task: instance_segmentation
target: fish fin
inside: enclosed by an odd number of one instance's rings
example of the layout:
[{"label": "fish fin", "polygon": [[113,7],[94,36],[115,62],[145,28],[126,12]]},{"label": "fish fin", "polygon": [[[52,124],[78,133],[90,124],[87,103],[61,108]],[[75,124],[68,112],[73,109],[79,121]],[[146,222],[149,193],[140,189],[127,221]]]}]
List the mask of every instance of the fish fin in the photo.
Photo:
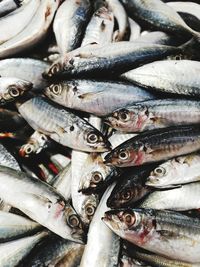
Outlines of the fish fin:
[{"label": "fish fin", "polygon": [[82,94],[77,97],[84,100],[89,100],[93,98],[95,98],[104,91],[100,91],[98,92],[94,92],[96,93],[91,92]]},{"label": "fish fin", "polygon": [[163,238],[169,238],[167,239],[171,238],[174,238],[179,237],[179,234],[176,234],[175,232],[167,230],[156,230],[156,232],[160,234]]}]

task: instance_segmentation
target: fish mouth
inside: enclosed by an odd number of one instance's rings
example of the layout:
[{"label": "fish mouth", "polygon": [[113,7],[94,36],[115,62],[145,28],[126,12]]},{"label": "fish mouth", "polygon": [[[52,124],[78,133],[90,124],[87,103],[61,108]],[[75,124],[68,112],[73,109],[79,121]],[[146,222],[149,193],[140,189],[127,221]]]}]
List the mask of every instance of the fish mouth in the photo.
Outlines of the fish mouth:
[{"label": "fish mouth", "polygon": [[107,165],[112,165],[113,162],[112,153],[107,154],[104,158],[103,163]]}]

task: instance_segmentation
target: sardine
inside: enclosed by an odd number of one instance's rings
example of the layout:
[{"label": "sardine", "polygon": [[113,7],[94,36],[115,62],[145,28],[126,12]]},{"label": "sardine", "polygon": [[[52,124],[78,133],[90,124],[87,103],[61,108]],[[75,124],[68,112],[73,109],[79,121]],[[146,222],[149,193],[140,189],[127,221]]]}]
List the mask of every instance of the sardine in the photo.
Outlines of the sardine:
[{"label": "sardine", "polygon": [[5,103],[13,101],[21,96],[27,91],[31,90],[33,86],[34,85],[30,82],[16,78],[8,77],[0,77],[0,105],[7,104]]},{"label": "sardine", "polygon": [[129,83],[125,83],[118,81],[105,81],[83,80],[74,80],[70,81],[65,81],[58,83],[52,84],[44,90],[45,95],[55,102],[65,107],[79,110],[91,113],[97,116],[104,116],[110,113],[114,110],[120,107],[128,105],[133,103],[155,98],[154,95],[139,87],[133,85]]},{"label": "sardine", "polygon": [[29,81],[33,83],[33,89],[43,89],[46,85],[47,87],[47,82],[43,79],[41,74],[49,65],[48,63],[42,62],[44,61],[28,58],[12,58],[8,59],[0,60],[0,75],[3,77],[13,77]]},{"label": "sardine", "polygon": [[32,219],[36,221],[62,237],[74,241],[79,242],[83,242],[83,234],[82,223],[78,217],[76,213],[68,202],[64,198],[64,197],[57,192],[49,185],[43,182],[38,179],[31,177],[26,174],[22,172],[16,171],[7,167],[0,166],[0,197],[7,203],[14,207],[19,209]]},{"label": "sardine", "polygon": [[140,207],[145,208],[166,209],[176,210],[181,211],[193,209],[199,209],[200,205],[199,198],[200,182],[195,182],[197,183],[186,184],[173,189],[161,191],[156,191],[152,193],[148,196],[144,200],[140,205]]},{"label": "sardine", "polygon": [[20,238],[35,233],[39,230],[41,230],[42,226],[37,223],[30,220],[19,215],[13,214],[8,212],[0,211],[0,230],[1,228],[0,235],[0,242],[7,242],[11,240]]},{"label": "sardine", "polygon": [[69,261],[73,262],[74,261],[74,257],[78,257],[76,261],[78,265],[80,263],[80,259],[84,249],[84,245],[78,244],[77,243],[66,240],[54,235],[51,235],[46,238],[35,248],[32,251],[28,256],[23,262],[22,266],[25,267],[31,267],[52,266],[56,266],[56,267],[60,266],[75,267],[74,265],[61,265],[62,259],[63,261],[65,257],[67,257]]},{"label": "sardine", "polygon": [[174,157],[183,155],[191,153],[200,150],[200,128],[196,126],[181,126],[177,127],[170,127],[162,129],[158,129],[145,132],[139,135],[132,138],[118,146],[105,156],[105,164],[111,164],[115,166],[122,167],[134,166],[141,165],[146,163],[157,162],[169,159]]},{"label": "sardine", "polygon": [[117,235],[115,235],[107,226],[106,228],[105,224],[100,220],[107,208],[106,202],[112,190],[114,185],[111,185],[105,192],[98,206],[90,226],[88,234],[88,240],[81,260],[80,267],[103,267],[101,266],[108,267],[112,267],[117,266],[120,247],[120,241]]},{"label": "sardine", "polygon": [[107,201],[107,206],[111,208],[115,208],[130,207],[146,196],[152,191],[150,187],[146,186],[145,185],[146,179],[153,168],[154,167],[147,167],[149,168],[135,170],[134,167],[132,170],[132,168],[126,171],[118,178],[117,183]]},{"label": "sardine", "polygon": [[6,166],[10,168],[12,168],[16,170],[21,170],[21,169],[17,161],[11,153],[10,155],[10,153],[1,143],[0,146],[0,165]]},{"label": "sardine", "polygon": [[199,97],[200,93],[200,82],[199,78],[200,62],[196,61],[186,60],[168,60],[164,61],[159,61],[151,63],[125,73],[120,76],[132,82],[151,89],[161,92],[176,94],[196,96]]},{"label": "sardine", "polygon": [[59,8],[56,14],[53,25],[53,29],[56,37],[57,44],[58,44],[61,55],[62,56],[66,53],[80,46],[83,36],[83,34],[88,22],[90,14],[90,2],[87,0],[77,0],[79,1],[74,0],[70,0],[68,1],[64,1],[60,7]]},{"label": "sardine", "polygon": [[67,111],[60,107],[55,106],[50,103],[45,99],[41,97],[36,97],[27,101],[23,104],[19,106],[18,110],[23,117],[31,126],[34,130],[45,134],[57,142],[61,144],[78,150],[89,151],[94,151],[103,152],[109,150],[110,144],[102,134],[96,129],[86,121],[81,118],[73,113]]},{"label": "sardine", "polygon": [[26,237],[13,241],[8,242],[3,244],[0,244],[0,255],[1,253],[0,263],[1,267],[10,267],[17,266],[30,252],[47,234],[47,232],[41,232],[32,236]]},{"label": "sardine", "polygon": [[147,179],[146,184],[146,185],[154,187],[163,188],[173,187],[182,184],[198,181],[200,181],[200,155],[198,154],[190,154],[192,155],[188,155],[172,159],[162,164],[157,167],[152,171]]},{"label": "sardine", "polygon": [[137,67],[142,64],[165,58],[170,55],[174,55],[181,53],[183,49],[178,47],[173,47],[154,44],[144,43],[135,43],[123,41],[124,42],[116,42],[104,45],[105,46],[93,45],[87,46],[80,49],[75,50],[71,53],[66,54],[65,58],[57,62],[50,67],[47,71],[43,73],[43,77],[47,78],[51,78],[56,76],[67,77],[81,76],[100,77],[106,77],[110,78],[114,76],[119,75],[127,71]]},{"label": "sardine", "polygon": [[57,8],[58,8],[59,0],[54,1],[50,0],[43,0],[40,5],[35,14],[31,20],[25,28],[18,34],[6,42],[0,45],[0,58],[4,58],[15,54],[23,51],[26,49],[31,48],[44,38],[50,26]]},{"label": "sardine", "polygon": [[118,28],[117,33],[115,32],[114,40],[112,41],[122,41],[124,38],[128,25],[128,18],[125,10],[123,6],[120,2],[119,0],[106,0],[106,3],[107,1],[109,7],[112,11],[116,19],[118,24]]},{"label": "sardine", "polygon": [[200,228],[200,220],[196,218],[191,218],[178,213],[167,211],[158,211],[150,209],[126,209],[124,210],[115,210],[106,212],[103,220],[109,228],[113,230],[116,234],[134,244],[150,251],[172,259],[195,263],[200,262],[200,258],[198,252],[200,248],[200,240],[199,236]]},{"label": "sardine", "polygon": [[94,13],[86,29],[85,33],[81,46],[84,46],[95,43],[101,45],[112,42],[112,38],[114,26],[114,17],[112,12],[105,7],[101,7]]},{"label": "sardine", "polygon": [[174,34],[180,35],[186,35],[188,38],[193,36],[199,39],[200,37],[200,33],[193,30],[188,26],[177,12],[172,8],[160,0],[121,0],[124,5],[130,17],[136,18],[142,23],[151,28]]},{"label": "sardine", "polygon": [[185,125],[194,124],[200,124],[200,105],[199,101],[186,100],[176,99],[159,99],[157,100],[149,100],[134,104],[135,105],[126,106],[113,112],[112,114],[105,119],[105,122],[114,128],[120,131],[129,132],[140,132],[154,129],[163,128],[171,126]]},{"label": "sardine", "polygon": [[26,4],[17,9],[13,12],[8,15],[1,18],[0,19],[0,29],[1,27],[0,36],[0,44],[4,43],[18,34],[28,25],[32,18],[35,14],[41,2],[41,0],[28,0],[30,1]]}]

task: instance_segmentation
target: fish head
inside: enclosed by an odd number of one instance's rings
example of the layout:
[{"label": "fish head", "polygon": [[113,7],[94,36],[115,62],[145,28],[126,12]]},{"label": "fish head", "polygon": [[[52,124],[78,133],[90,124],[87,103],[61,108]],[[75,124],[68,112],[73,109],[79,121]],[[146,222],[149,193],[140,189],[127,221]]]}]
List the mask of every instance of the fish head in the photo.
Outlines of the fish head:
[{"label": "fish head", "polygon": [[119,109],[115,111],[109,116],[105,119],[105,123],[116,129],[119,129],[123,131],[123,129],[127,131],[134,131],[136,132],[141,131],[145,123],[148,118],[148,116],[145,108],[138,106],[133,107],[129,110],[130,109],[126,108]]},{"label": "fish head", "polygon": [[13,83],[8,85],[5,91],[1,94],[0,95],[0,103],[3,104],[7,102],[13,101],[21,96],[26,92],[32,89],[33,85],[31,82],[23,80],[13,80]]},{"label": "fish head", "polygon": [[82,135],[82,139],[88,151],[95,152],[105,152],[109,150],[110,150],[111,146],[110,142],[107,139],[102,133],[95,128],[91,126],[91,125],[87,123],[88,124],[85,128],[80,135]]},{"label": "fish head", "polygon": [[[171,170],[172,166],[173,167],[170,163],[171,162],[167,162],[165,163],[160,165],[153,170],[150,174],[146,181],[146,185],[148,186],[157,187],[161,187],[168,184],[170,181],[170,175],[172,179],[173,172],[175,176],[176,175],[173,170],[173,169]],[[171,175],[170,174],[171,172]]]},{"label": "fish head", "polygon": [[65,208],[65,210],[63,218],[68,227],[70,228],[70,232],[72,239],[73,240],[80,243],[85,243],[86,238],[85,233],[86,228],[85,227],[82,221],[76,212],[69,203],[68,204]]},{"label": "fish head", "polygon": [[26,144],[21,146],[21,148],[19,150],[19,155],[22,157],[28,157],[36,153],[37,149],[37,147],[35,143],[28,143]]},{"label": "fish head", "polygon": [[92,194],[88,196],[82,206],[82,220],[85,224],[87,226],[89,225],[95,213],[96,209],[98,205],[98,197],[96,195]]},{"label": "fish head", "polygon": [[54,77],[55,76],[60,75],[58,74],[62,73],[63,69],[63,65],[62,65],[61,61],[58,61],[53,64],[42,74],[43,78],[48,79],[50,79]]},{"label": "fish head", "polygon": [[115,210],[107,211],[102,219],[109,228],[122,238],[127,240],[137,245],[145,244],[149,239],[151,239],[156,228],[156,221],[154,216],[153,215],[151,210],[135,209],[121,209],[119,210]]},{"label": "fish head", "polygon": [[142,147],[138,144],[133,144],[129,145],[124,143],[120,145],[107,154],[104,159],[104,163],[108,165],[113,165],[119,167],[137,166],[142,164],[144,155],[144,151],[139,148]]}]

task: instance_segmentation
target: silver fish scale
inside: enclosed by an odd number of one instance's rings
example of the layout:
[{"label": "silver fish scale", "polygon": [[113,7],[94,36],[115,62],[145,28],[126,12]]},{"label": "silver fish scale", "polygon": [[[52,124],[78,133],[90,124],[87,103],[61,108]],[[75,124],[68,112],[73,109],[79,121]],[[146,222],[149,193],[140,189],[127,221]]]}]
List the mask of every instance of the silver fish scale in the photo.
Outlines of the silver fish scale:
[{"label": "silver fish scale", "polygon": [[0,145],[0,165],[2,165],[12,168],[16,170],[21,170],[19,165],[16,160],[8,151],[1,143]]}]

